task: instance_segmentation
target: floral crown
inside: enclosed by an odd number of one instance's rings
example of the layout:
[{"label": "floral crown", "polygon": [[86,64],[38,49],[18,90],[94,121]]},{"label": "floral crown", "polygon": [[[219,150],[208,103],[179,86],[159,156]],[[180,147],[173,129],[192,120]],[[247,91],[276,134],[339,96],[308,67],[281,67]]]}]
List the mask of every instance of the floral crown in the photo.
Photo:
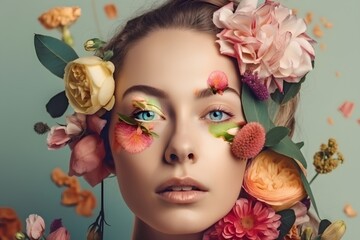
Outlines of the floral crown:
[{"label": "floral crown", "polygon": [[[275,102],[277,106],[285,104],[297,95],[308,72],[313,68],[315,53],[312,45],[315,41],[307,35],[305,22],[292,14],[291,10],[275,2],[268,0],[257,7],[257,0],[242,0],[234,10],[235,3],[231,2],[214,13],[213,22],[222,31],[217,35],[221,53],[237,60],[242,83],[241,99],[246,123],[227,123],[210,126],[210,131],[214,136],[222,138],[230,143],[233,155],[240,159],[250,159],[245,173],[243,187],[245,191],[236,203],[232,211],[207,231],[202,239],[301,239],[322,238],[335,232],[340,240],[344,230],[344,224],[337,222],[332,224],[327,220],[322,220],[319,228],[314,231],[305,224],[309,221],[308,210],[311,202],[315,212],[319,216],[318,210],[306,174],[307,163],[301,151],[302,143],[294,143],[289,136],[290,129],[282,126],[275,126],[269,113],[269,105]],[[49,149],[57,149],[69,145],[71,152],[69,175],[83,176],[90,185],[95,186],[111,174],[105,162],[106,154],[104,141],[101,135],[106,124],[102,116],[113,108],[115,100],[114,94],[115,84],[113,76],[115,67],[110,61],[113,52],[103,50],[106,43],[98,39],[90,39],[84,45],[86,50],[95,52],[94,56],[81,57],[65,42],[48,36],[36,34],[34,39],[37,56],[41,63],[56,76],[64,79],[65,89],[52,97],[46,105],[47,112],[54,118],[62,116],[70,105],[75,113],[66,117],[66,123],[51,128],[40,122],[35,125],[35,130],[40,133],[48,132],[47,143]],[[142,151],[151,144],[156,133],[152,131],[152,125],[138,121],[130,116],[119,114],[119,121],[115,128],[115,138],[124,150],[133,153]],[[215,71],[210,76],[207,83],[213,94],[221,94],[227,87],[227,79],[223,72]],[[140,109],[152,110],[161,115],[161,111],[156,104],[143,99],[133,100],[133,105]],[[333,139],[328,147],[332,151],[327,155],[317,156],[327,160],[337,153]],[[254,216],[246,226],[237,224],[250,216]],[[338,162],[342,162],[342,156],[339,152]],[[281,187],[271,187],[281,182]]]}]

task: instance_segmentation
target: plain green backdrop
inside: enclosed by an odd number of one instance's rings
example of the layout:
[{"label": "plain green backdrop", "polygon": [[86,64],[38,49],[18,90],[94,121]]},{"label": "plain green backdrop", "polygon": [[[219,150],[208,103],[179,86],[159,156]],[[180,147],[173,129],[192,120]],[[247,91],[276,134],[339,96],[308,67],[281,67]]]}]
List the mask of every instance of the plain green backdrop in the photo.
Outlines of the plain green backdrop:
[{"label": "plain green backdrop", "polygon": [[[64,207],[60,205],[61,190],[50,181],[49,174],[53,168],[58,166],[67,172],[69,160],[69,150],[65,148],[57,151],[48,151],[45,143],[46,136],[37,136],[32,130],[34,122],[43,121],[53,125],[58,121],[46,113],[45,104],[52,96],[63,89],[63,82],[48,71],[37,60],[33,45],[34,33],[46,34],[56,37],[60,37],[59,32],[46,30],[37,22],[37,17],[43,12],[55,6],[81,6],[83,15],[71,29],[75,39],[75,49],[79,55],[89,54],[82,49],[82,43],[90,38],[97,37],[108,39],[129,17],[142,12],[156,1],[143,0],[65,0],[1,0],[0,15],[0,112],[1,116],[0,133],[1,140],[0,151],[0,205],[15,208],[24,223],[27,216],[33,212],[43,216],[48,226],[53,219],[62,217],[64,225],[69,229],[73,239],[84,239],[88,225],[95,219],[77,216],[73,208]],[[309,26],[310,33],[313,26],[318,23],[322,28],[321,20],[324,17],[334,25],[331,29],[323,28],[324,36],[320,38],[314,38],[318,41],[315,68],[308,76],[302,88],[302,99],[298,114],[297,139],[306,141],[303,152],[309,163],[308,172],[309,179],[313,176],[312,156],[321,143],[325,143],[329,137],[335,137],[346,159],[345,163],[330,174],[320,176],[312,185],[321,217],[333,220],[344,219],[347,224],[347,232],[344,239],[351,240],[360,236],[359,218],[348,218],[343,212],[343,206],[348,203],[360,211],[360,199],[359,186],[360,180],[359,141],[357,137],[360,131],[358,106],[359,102],[359,72],[360,41],[359,16],[360,2],[352,0],[348,1],[310,0],[282,0],[288,7],[297,9],[299,16],[304,16],[309,11],[313,12],[313,21]],[[106,220],[112,227],[106,227],[105,239],[130,239],[133,219],[132,215],[121,198],[115,178],[106,180],[105,191]],[[119,18],[113,21],[106,18],[102,7],[108,3],[114,3],[119,9]],[[346,100],[355,102],[355,109],[351,117],[345,119],[337,109]],[[332,117],[334,121],[333,126],[327,123],[327,117]],[[89,185],[81,181],[83,189],[91,189]],[[100,188],[96,187],[92,190],[99,196]],[[325,51],[319,48],[320,44],[326,45]],[[336,76],[336,72],[340,72],[340,76]]]}]

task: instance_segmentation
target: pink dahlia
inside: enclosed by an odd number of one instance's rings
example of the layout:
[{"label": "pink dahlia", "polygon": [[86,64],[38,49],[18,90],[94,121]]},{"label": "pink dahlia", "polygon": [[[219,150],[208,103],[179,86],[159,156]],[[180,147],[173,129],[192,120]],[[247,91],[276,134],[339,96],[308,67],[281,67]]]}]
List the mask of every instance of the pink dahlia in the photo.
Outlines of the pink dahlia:
[{"label": "pink dahlia", "polygon": [[115,139],[118,144],[126,151],[130,153],[138,153],[144,150],[148,147],[150,146],[153,141],[153,139],[152,135],[143,131],[140,126],[136,125],[131,125],[122,121],[121,121],[115,125]]},{"label": "pink dahlia", "polygon": [[265,141],[265,137],[266,135],[264,127],[259,123],[253,122],[248,123],[238,131],[234,138],[231,146],[231,150],[235,157],[242,159],[247,159],[255,157],[262,149],[264,145]]},{"label": "pink dahlia", "polygon": [[221,71],[213,71],[210,75],[207,82],[211,89],[214,94],[218,93],[219,94],[221,95],[223,92],[228,86],[228,81],[227,77],[225,73]]},{"label": "pink dahlia", "polygon": [[243,198],[236,201],[235,205],[229,213],[204,234],[203,240],[224,240],[228,239],[237,240],[273,240],[277,238],[279,234],[278,228],[281,224],[280,220],[281,216],[275,213],[273,209],[264,203],[257,201],[253,201]]}]

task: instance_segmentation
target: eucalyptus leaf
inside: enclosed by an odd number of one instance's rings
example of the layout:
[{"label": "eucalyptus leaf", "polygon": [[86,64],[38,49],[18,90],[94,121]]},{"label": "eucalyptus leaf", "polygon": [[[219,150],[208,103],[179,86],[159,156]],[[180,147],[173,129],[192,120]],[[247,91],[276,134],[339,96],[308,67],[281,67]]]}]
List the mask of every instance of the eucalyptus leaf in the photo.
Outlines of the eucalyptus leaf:
[{"label": "eucalyptus leaf", "polygon": [[242,87],[242,94],[241,96],[242,100],[242,104],[245,116],[247,122],[258,122],[262,124],[266,131],[270,130],[274,125],[271,120],[269,116],[267,103],[264,101],[257,100],[257,99],[252,93],[250,89],[245,83]]},{"label": "eucalyptus leaf", "polygon": [[64,70],[67,63],[74,60],[78,58],[78,56],[74,50],[69,45],[62,41],[56,38],[44,35],[35,34],[34,39],[34,43],[37,56],[39,60],[47,69],[58,77],[63,78],[64,74]]},{"label": "eucalyptus leaf", "polygon": [[325,219],[321,220],[319,225],[318,234],[323,234],[323,233],[328,226],[332,224],[331,223],[328,219]]},{"label": "eucalyptus leaf", "polygon": [[302,182],[305,189],[305,190],[310,198],[313,207],[319,219],[321,219],[319,214],[318,210],[314,196],[310,187],[310,185],[307,179],[302,170],[301,170],[299,166],[298,169],[300,173]]},{"label": "eucalyptus leaf", "polygon": [[303,141],[301,142],[296,143],[296,146],[300,149],[304,146],[304,142]]},{"label": "eucalyptus leaf", "polygon": [[284,138],[289,135],[290,129],[282,126],[278,126],[271,129],[266,133],[266,137],[265,146],[269,147],[273,146],[277,144]]},{"label": "eucalyptus leaf", "polygon": [[276,152],[284,155],[297,160],[305,167],[303,168],[307,168],[307,163],[302,153],[296,144],[287,136],[285,136],[279,143],[275,145],[270,147],[272,150]]},{"label": "eucalyptus leaf", "polygon": [[290,230],[292,227],[294,223],[296,218],[294,210],[290,209],[287,209],[277,212],[277,214],[281,215],[281,224],[279,228],[278,227],[279,232],[279,236],[278,236],[277,240],[283,240],[286,235]]},{"label": "eucalyptus leaf", "polygon": [[138,122],[136,120],[129,116],[121,114],[122,113],[118,113],[119,119],[120,120],[130,125],[138,125]]},{"label": "eucalyptus leaf", "polygon": [[299,92],[301,88],[301,84],[305,81],[306,75],[298,82],[296,83],[291,83],[284,81],[283,84],[283,92],[280,92],[277,88],[275,92],[271,94],[271,98],[277,103],[281,105],[287,102],[291,99]]},{"label": "eucalyptus leaf", "polygon": [[65,91],[62,91],[51,98],[46,105],[46,108],[47,112],[52,116],[50,117],[56,118],[62,116],[66,111],[69,105],[68,100],[65,94]]}]

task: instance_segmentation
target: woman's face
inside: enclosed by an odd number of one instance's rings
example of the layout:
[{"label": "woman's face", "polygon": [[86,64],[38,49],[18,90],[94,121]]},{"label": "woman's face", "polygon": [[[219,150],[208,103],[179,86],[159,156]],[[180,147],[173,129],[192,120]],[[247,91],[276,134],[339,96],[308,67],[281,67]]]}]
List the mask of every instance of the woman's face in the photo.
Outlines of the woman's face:
[{"label": "woman's face", "polygon": [[[227,214],[233,206],[240,192],[246,162],[232,156],[229,143],[220,138],[215,138],[209,131],[209,126],[223,122],[237,122],[244,121],[240,99],[240,83],[236,68],[230,58],[220,55],[214,36],[189,30],[167,29],[153,32],[132,46],[116,81],[116,104],[113,111],[110,129],[110,141],[115,164],[115,169],[122,195],[128,206],[138,218],[157,231],[170,234],[185,234],[201,232]],[[150,146],[138,153],[131,153],[121,148],[116,140],[115,124],[119,122],[117,112],[151,124],[153,132],[157,134]],[[229,89],[222,94],[212,94],[206,81],[213,71],[223,71],[228,78]],[[163,115],[149,111],[142,111],[133,106],[134,100],[143,99],[156,105]]]}]

